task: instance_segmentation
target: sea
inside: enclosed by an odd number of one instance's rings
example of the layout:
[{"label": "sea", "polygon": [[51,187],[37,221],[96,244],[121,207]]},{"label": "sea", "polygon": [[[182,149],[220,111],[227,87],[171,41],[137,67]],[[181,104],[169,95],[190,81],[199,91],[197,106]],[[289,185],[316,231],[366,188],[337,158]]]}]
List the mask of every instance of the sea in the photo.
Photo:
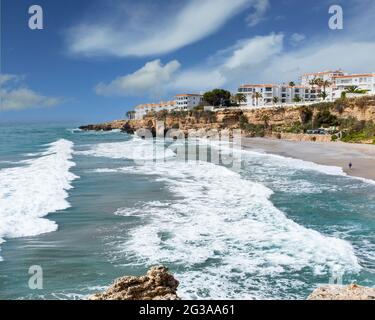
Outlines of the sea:
[{"label": "sea", "polygon": [[[91,294],[102,291],[118,277],[126,275],[142,275],[153,265],[166,265],[180,283],[178,294],[184,299],[304,299],[318,286],[331,283],[375,286],[375,182],[349,177],[338,167],[324,166],[300,160],[233,147],[232,143],[194,139],[144,139],[118,131],[94,132],[81,131],[72,124],[0,124],[0,299],[85,299]],[[35,287],[35,270],[39,270],[39,284]]]}]

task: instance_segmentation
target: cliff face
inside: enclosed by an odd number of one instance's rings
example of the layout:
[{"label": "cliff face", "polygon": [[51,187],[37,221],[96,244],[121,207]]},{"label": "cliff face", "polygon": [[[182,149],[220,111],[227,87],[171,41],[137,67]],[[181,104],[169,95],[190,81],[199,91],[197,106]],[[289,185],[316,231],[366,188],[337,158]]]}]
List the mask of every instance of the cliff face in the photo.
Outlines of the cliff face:
[{"label": "cliff face", "polygon": [[132,133],[141,128],[146,128],[155,133],[157,124],[157,120],[163,122],[166,130],[173,129],[180,129],[185,135],[190,130],[209,129],[228,130],[239,129],[241,121],[245,120],[249,123],[255,125],[267,125],[269,131],[276,127],[283,128],[287,128],[298,122],[303,123],[304,113],[309,112],[315,117],[322,109],[328,110],[331,114],[343,119],[351,117],[361,121],[375,121],[375,97],[363,97],[365,98],[349,99],[341,103],[324,103],[302,107],[278,107],[254,109],[251,110],[229,109],[212,112],[167,113],[160,117],[159,115],[151,116],[147,116],[141,120],[119,120],[101,124],[84,126],[80,129],[87,130],[103,130],[120,129],[125,132]]}]

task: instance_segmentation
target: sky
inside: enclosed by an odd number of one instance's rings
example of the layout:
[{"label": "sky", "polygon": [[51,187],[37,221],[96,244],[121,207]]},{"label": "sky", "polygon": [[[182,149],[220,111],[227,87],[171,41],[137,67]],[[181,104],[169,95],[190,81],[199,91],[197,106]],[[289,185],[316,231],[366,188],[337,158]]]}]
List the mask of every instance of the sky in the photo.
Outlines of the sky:
[{"label": "sky", "polygon": [[[375,0],[156,0],[0,0],[1,8],[0,122],[46,122],[71,121],[83,123],[103,121],[122,118],[138,104],[172,99],[177,93],[201,93],[214,88],[223,88],[235,92],[238,86],[245,83],[280,83],[299,80],[299,76],[304,73],[339,68],[352,73],[375,72]],[[43,10],[43,30],[33,30],[29,28],[29,8],[33,5],[39,5]],[[328,22],[332,15],[328,11],[331,5],[340,5],[343,10],[343,30],[333,30],[329,28]]]}]

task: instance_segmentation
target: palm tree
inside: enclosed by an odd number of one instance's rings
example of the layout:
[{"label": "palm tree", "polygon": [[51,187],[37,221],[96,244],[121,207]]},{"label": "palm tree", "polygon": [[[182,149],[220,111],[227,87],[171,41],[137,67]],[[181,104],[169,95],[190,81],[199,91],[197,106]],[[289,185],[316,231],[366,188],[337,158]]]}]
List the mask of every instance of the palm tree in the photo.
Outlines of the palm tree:
[{"label": "palm tree", "polygon": [[247,102],[247,100],[246,96],[242,93],[237,93],[234,97],[234,101],[235,101],[239,104],[241,104],[241,102]]},{"label": "palm tree", "polygon": [[291,81],[290,83],[289,81],[289,86],[292,87],[296,86],[295,85],[295,82]]},{"label": "palm tree", "polygon": [[254,96],[256,100],[256,104],[258,107],[259,103],[259,98],[262,98],[262,94],[260,92],[256,92],[255,91]]},{"label": "palm tree", "polygon": [[324,91],[320,93],[319,96],[324,100],[327,98],[328,94]]},{"label": "palm tree", "polygon": [[368,92],[370,90],[359,89],[358,86],[351,86],[347,87],[345,91],[346,93],[357,94],[364,94]]},{"label": "palm tree", "polygon": [[126,115],[128,119],[133,119],[135,114],[135,111],[129,111],[125,113],[127,114]]},{"label": "palm tree", "polygon": [[279,98],[277,97],[273,97],[273,103],[276,104],[279,102]]},{"label": "palm tree", "polygon": [[311,80],[310,79],[309,84],[312,88],[313,90],[314,88],[314,87],[317,83],[318,78],[314,77],[315,78]]},{"label": "palm tree", "polygon": [[302,101],[302,99],[298,96],[296,96],[292,99],[294,100],[292,101],[297,103]]}]

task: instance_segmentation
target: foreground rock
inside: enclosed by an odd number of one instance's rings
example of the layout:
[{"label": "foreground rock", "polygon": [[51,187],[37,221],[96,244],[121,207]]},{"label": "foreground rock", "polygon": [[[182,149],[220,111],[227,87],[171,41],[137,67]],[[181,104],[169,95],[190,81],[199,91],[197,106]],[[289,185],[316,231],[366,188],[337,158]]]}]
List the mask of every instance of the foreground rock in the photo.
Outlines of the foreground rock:
[{"label": "foreground rock", "polygon": [[177,300],[181,299],[177,295],[177,289],[179,282],[169,273],[167,268],[162,266],[155,266],[150,269],[145,276],[127,276],[117,279],[105,292],[96,294],[90,297],[89,300]]},{"label": "foreground rock", "polygon": [[312,294],[311,293],[307,300],[375,300],[375,288],[371,288],[359,286],[354,284],[346,286],[333,285],[329,285],[323,286],[314,290]]}]

